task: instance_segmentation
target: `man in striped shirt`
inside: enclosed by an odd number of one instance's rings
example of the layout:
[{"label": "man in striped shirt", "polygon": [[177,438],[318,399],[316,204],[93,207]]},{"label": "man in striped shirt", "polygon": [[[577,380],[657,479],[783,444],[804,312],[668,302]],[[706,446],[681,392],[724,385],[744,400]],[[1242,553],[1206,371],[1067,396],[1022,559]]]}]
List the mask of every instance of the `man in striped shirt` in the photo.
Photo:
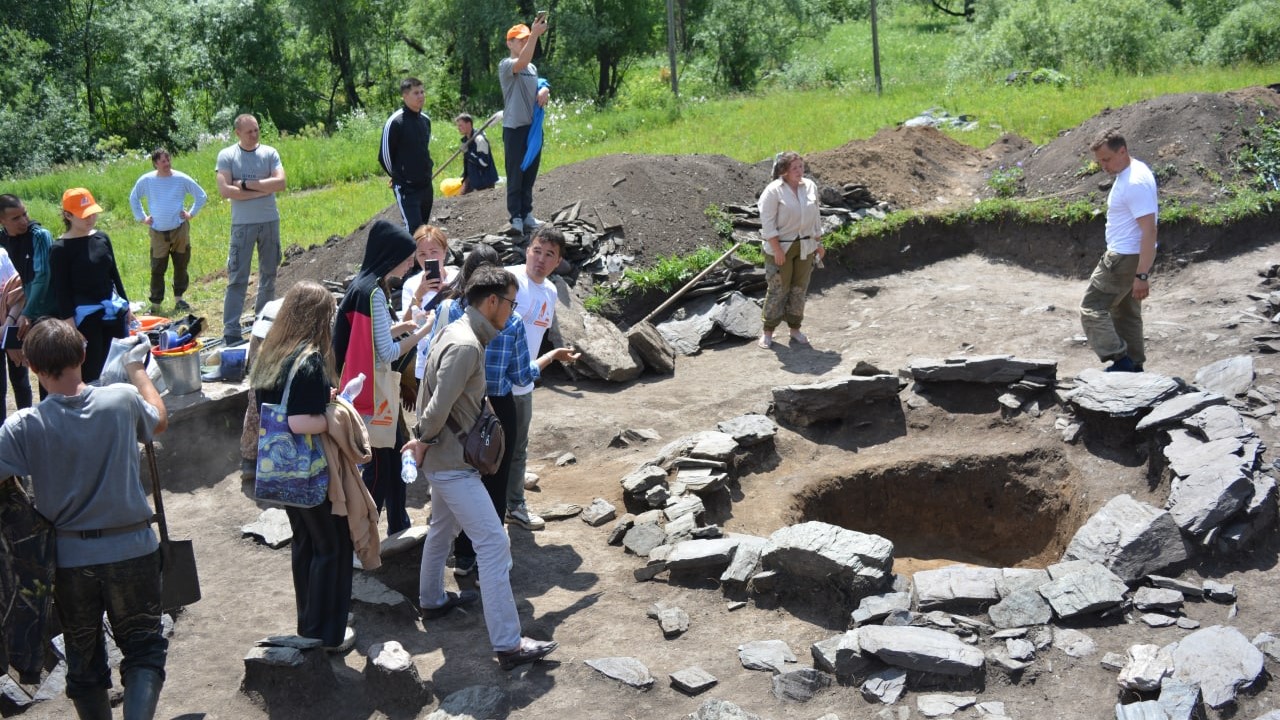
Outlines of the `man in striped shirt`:
[{"label": "man in striped shirt", "polygon": [[[207,200],[206,192],[189,176],[172,168],[171,156],[165,148],[159,147],[150,154],[154,170],[143,175],[136,182],[129,199],[135,219],[148,226],[150,242],[151,266],[150,299],[152,313],[159,313],[164,299],[166,273],[171,255],[174,268],[173,285],[176,311],[188,311],[191,306],[182,298],[189,284],[188,267],[191,255],[189,221],[202,209]],[[189,194],[192,198],[190,209],[186,209],[186,199]],[[144,198],[147,204],[146,213],[143,206]]]}]

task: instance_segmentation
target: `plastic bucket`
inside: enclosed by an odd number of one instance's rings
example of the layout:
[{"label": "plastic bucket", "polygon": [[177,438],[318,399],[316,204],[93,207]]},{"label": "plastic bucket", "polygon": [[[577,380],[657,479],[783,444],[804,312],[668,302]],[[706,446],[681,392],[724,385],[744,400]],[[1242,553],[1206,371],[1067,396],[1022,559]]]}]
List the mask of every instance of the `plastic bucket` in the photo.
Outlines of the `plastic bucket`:
[{"label": "plastic bucket", "polygon": [[199,359],[199,351],[202,343],[197,341],[191,349],[181,352],[153,353],[153,359],[158,365],[162,376],[172,395],[184,395],[200,391],[202,386]]}]

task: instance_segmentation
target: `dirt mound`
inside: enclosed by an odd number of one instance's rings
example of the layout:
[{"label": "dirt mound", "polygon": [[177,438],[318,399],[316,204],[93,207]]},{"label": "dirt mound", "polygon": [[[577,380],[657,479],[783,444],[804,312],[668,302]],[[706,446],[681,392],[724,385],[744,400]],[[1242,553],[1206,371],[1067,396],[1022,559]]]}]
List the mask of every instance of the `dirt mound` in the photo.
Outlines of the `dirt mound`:
[{"label": "dirt mound", "polygon": [[821,184],[840,185],[851,183],[866,185],[874,197],[888,202],[896,208],[934,209],[944,207],[954,202],[969,202],[980,193],[983,185],[983,170],[1014,153],[1029,149],[1031,143],[1015,136],[1006,136],[984,151],[962,144],[936,129],[928,127],[906,128],[883,129],[870,139],[853,141],[833,150],[810,154],[806,158],[808,169]]},{"label": "dirt mound", "polygon": [[1163,96],[1119,108],[1108,108],[1044,146],[1012,158],[1023,163],[1025,192],[1028,197],[1053,196],[1071,200],[1102,192],[1099,186],[1110,182],[1102,171],[1090,172],[1092,156],[1089,146],[1102,131],[1115,128],[1126,138],[1131,154],[1150,165],[1160,185],[1162,203],[1174,199],[1186,203],[1212,203],[1222,199],[1224,184],[1240,178],[1233,161],[1240,148],[1248,143],[1248,134],[1263,115],[1274,120],[1280,110],[1280,95],[1273,89],[1258,87],[1224,93],[1194,93]]}]

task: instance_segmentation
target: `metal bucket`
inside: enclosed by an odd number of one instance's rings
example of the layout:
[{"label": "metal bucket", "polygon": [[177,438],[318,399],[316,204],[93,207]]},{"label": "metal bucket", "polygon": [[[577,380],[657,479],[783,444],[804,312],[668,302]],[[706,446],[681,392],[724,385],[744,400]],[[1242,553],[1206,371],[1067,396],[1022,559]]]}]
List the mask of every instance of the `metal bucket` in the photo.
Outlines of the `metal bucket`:
[{"label": "metal bucket", "polygon": [[162,376],[172,395],[182,395],[199,392],[202,386],[199,359],[199,352],[201,343],[197,342],[196,347],[183,353],[175,353],[153,354],[153,359],[158,365]]}]

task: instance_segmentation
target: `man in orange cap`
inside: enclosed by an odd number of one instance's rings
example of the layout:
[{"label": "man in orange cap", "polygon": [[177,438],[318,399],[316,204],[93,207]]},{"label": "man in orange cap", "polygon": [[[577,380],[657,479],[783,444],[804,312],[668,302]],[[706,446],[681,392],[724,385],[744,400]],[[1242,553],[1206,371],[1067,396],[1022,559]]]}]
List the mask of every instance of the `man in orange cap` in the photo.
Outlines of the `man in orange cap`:
[{"label": "man in orange cap", "polygon": [[534,156],[531,162],[522,168],[528,148],[535,107],[545,107],[549,99],[549,88],[539,88],[537,69],[531,62],[539,38],[547,29],[546,15],[540,13],[531,27],[521,24],[515,25],[506,32],[506,42],[511,55],[499,63],[500,84],[504,100],[503,135],[507,181],[507,208],[513,230],[522,233],[532,233],[540,223],[532,214],[533,187],[540,163],[540,153]]}]

